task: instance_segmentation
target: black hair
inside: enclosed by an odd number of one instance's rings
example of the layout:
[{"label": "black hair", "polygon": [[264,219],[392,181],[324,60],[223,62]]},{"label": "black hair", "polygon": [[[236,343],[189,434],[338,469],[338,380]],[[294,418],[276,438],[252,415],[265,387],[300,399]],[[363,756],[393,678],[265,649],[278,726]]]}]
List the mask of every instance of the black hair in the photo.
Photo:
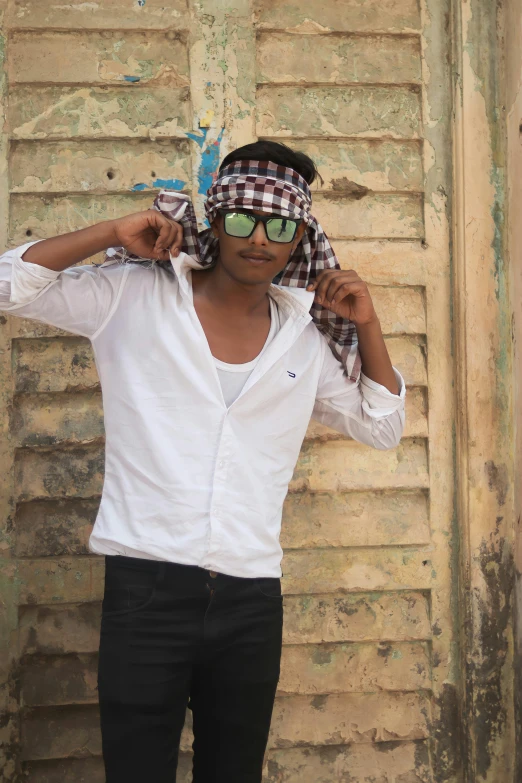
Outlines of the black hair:
[{"label": "black hair", "polygon": [[247,160],[268,161],[294,169],[303,177],[308,184],[312,184],[318,176],[322,183],[324,183],[315,163],[309,156],[302,152],[294,150],[282,143],[265,140],[262,140],[245,145],[234,150],[227,155],[220,164],[219,172],[227,165],[236,161]]}]

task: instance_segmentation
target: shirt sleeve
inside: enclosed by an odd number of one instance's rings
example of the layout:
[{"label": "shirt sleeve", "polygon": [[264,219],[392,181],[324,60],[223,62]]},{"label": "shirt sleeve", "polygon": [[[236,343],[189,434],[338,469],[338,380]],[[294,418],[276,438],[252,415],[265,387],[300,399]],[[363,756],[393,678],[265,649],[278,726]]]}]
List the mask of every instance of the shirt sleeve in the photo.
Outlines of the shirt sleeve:
[{"label": "shirt sleeve", "polygon": [[16,316],[39,321],[91,339],[102,330],[116,309],[128,272],[128,267],[116,264],[98,266],[90,265],[72,267],[60,272],[23,260],[23,253],[36,242],[31,242],[0,255],[0,310]]},{"label": "shirt sleeve", "polygon": [[399,388],[399,394],[395,395],[382,385],[377,383],[362,373],[359,381],[353,381],[346,377],[342,367],[325,344],[322,370],[312,417],[319,422],[360,442],[381,450],[390,449],[397,446],[403,434],[405,419],[405,383],[399,371],[394,367],[394,372]]}]

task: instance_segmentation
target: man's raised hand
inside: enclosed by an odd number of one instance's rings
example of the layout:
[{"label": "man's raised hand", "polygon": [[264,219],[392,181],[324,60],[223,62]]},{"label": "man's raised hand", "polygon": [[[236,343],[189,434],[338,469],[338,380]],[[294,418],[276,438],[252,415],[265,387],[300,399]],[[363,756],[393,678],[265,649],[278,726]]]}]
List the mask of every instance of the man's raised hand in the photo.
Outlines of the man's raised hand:
[{"label": "man's raised hand", "polygon": [[113,221],[113,228],[115,239],[115,244],[123,246],[127,251],[144,258],[167,261],[169,260],[169,251],[174,256],[179,255],[183,237],[183,230],[180,224],[166,217],[156,210],[151,209],[145,211],[134,213]]},{"label": "man's raised hand", "polygon": [[307,291],[315,291],[315,301],[332,312],[361,326],[371,323],[379,323],[367,285],[354,270],[347,270],[331,269],[321,271],[313,283],[307,285]]}]

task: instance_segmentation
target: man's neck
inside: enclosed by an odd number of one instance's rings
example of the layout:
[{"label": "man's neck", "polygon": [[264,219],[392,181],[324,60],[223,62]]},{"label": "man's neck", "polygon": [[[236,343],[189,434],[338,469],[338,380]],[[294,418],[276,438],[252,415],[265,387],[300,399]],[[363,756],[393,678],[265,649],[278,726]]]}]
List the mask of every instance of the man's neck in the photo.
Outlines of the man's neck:
[{"label": "man's neck", "polygon": [[220,263],[208,270],[192,270],[192,283],[194,295],[204,297],[216,309],[221,309],[229,314],[244,315],[253,315],[267,307],[267,296],[271,283],[251,285],[236,280],[228,274]]}]

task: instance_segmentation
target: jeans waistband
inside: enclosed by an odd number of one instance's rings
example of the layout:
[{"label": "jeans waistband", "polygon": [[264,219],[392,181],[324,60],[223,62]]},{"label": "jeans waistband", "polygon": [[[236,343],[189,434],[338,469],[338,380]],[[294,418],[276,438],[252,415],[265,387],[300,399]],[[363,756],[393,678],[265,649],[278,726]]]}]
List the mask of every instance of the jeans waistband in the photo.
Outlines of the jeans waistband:
[{"label": "jeans waistband", "polygon": [[[175,563],[166,561],[152,560],[120,555],[105,555],[107,567],[120,564],[138,570],[154,573],[160,572],[165,574],[192,575],[200,574],[208,578],[210,570],[204,569],[199,566]],[[246,582],[251,581],[257,577],[241,577],[215,572],[217,575],[215,578],[232,582]]]}]

